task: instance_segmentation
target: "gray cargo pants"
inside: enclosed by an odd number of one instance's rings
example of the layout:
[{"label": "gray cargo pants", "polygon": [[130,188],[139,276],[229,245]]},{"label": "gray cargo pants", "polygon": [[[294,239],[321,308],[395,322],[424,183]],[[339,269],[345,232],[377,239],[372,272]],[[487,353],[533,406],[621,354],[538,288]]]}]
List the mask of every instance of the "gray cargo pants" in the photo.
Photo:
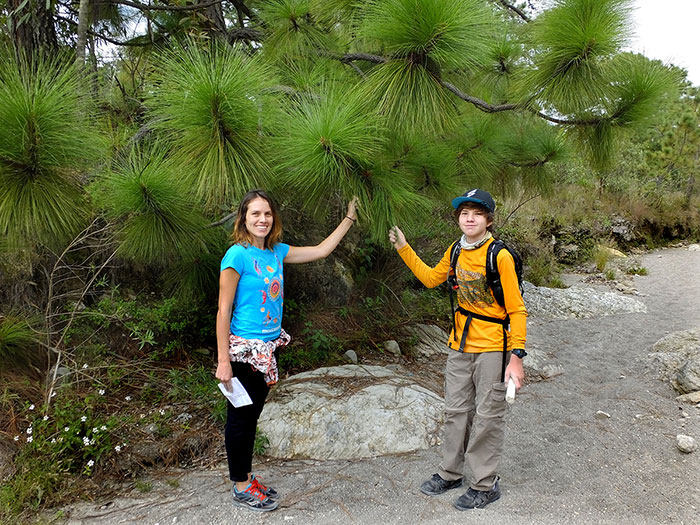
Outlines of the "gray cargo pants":
[{"label": "gray cargo pants", "polygon": [[491,490],[496,480],[502,454],[504,439],[506,405],[505,398],[505,384],[501,382],[502,352],[466,353],[450,350],[448,357],[445,375],[445,393],[446,415],[442,450],[443,458],[438,475],[447,480],[454,480],[464,477],[464,463],[465,457],[471,472],[470,487],[476,490]]}]

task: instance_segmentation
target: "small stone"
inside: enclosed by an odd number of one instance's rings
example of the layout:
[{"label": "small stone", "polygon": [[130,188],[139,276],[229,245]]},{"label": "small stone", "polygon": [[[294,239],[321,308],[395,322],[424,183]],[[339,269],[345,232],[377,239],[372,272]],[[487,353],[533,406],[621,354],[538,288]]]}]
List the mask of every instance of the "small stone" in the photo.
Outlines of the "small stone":
[{"label": "small stone", "polygon": [[688,246],[688,250],[691,251],[700,251],[700,244],[692,244]]},{"label": "small stone", "polygon": [[682,395],[675,398],[677,401],[691,404],[696,403],[700,403],[700,391],[697,391]]},{"label": "small stone", "polygon": [[346,351],[343,355],[344,358],[348,361],[354,364],[358,364],[358,357],[355,351],[351,349]]},{"label": "small stone", "polygon": [[396,356],[401,356],[401,350],[397,341],[393,340],[389,340],[384,343],[384,349],[388,352]]},{"label": "small stone", "polygon": [[595,415],[596,419],[604,419],[609,418],[612,416],[610,414],[600,410],[598,411],[597,411]]},{"label": "small stone", "polygon": [[619,379],[624,379],[627,377],[623,374],[622,373],[619,377]]},{"label": "small stone", "polygon": [[676,435],[677,446],[680,451],[684,453],[690,453],[694,452],[697,448],[697,443],[693,437],[681,434]]}]

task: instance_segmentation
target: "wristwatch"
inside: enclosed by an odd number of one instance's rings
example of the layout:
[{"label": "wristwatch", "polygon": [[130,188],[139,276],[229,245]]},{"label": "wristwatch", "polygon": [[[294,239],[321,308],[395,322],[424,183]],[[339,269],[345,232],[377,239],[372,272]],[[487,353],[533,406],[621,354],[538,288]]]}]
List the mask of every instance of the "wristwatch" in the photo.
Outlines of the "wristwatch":
[{"label": "wristwatch", "polygon": [[516,348],[511,351],[512,355],[513,355],[521,359],[523,359],[527,354],[527,352],[523,349],[520,348]]}]

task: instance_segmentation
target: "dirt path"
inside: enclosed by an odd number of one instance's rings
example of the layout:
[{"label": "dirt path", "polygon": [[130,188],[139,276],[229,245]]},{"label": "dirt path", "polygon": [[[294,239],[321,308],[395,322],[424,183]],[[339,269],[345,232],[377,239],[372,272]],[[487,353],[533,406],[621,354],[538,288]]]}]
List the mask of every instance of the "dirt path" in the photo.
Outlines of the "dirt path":
[{"label": "dirt path", "polygon": [[[505,458],[502,470],[502,499],[483,510],[459,512],[451,506],[459,490],[431,498],[418,493],[418,484],[434,472],[439,461],[439,448],[399,457],[387,457],[358,461],[275,461],[259,465],[258,472],[284,494],[280,510],[262,515],[233,508],[228,501],[230,486],[222,467],[214,471],[193,471],[174,474],[169,483],[156,481],[152,493],[97,504],[80,504],[71,509],[67,523],[104,524],[130,523],[157,524],[292,523],[305,524],[454,524],[459,523],[500,524],[653,523],[700,524],[700,451],[685,456],[676,449],[675,434],[684,433],[700,438],[700,408],[676,403],[671,389],[645,370],[646,358],[652,344],[670,332],[700,327],[700,253],[676,248],[647,254],[642,261],[649,273],[634,280],[649,313],[612,316],[602,318],[545,322],[530,320],[528,342],[552,356],[552,363],[563,367],[564,373],[547,381],[528,385],[520,394],[508,417]],[[596,411],[608,412],[611,418],[597,419]],[[682,411],[691,415],[681,426]]]}]

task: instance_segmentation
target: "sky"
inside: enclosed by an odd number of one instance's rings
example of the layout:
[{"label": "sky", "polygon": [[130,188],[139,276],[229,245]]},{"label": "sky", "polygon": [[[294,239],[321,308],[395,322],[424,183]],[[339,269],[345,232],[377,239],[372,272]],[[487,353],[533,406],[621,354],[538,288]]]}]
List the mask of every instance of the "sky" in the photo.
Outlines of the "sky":
[{"label": "sky", "polygon": [[633,13],[633,30],[635,34],[631,42],[631,47],[633,51],[641,53],[650,58],[659,59],[666,63],[670,63],[685,68],[688,72],[688,78],[696,86],[700,85],[700,4],[700,0],[634,0],[635,9]]}]

